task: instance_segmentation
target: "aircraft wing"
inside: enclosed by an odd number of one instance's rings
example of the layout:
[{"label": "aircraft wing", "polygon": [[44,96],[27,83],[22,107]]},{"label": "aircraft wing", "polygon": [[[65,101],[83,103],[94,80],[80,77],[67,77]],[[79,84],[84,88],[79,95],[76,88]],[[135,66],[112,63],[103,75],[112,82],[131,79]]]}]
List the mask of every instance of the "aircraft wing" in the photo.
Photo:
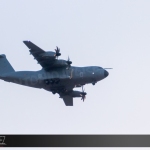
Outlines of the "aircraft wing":
[{"label": "aircraft wing", "polygon": [[66,106],[73,106],[73,97],[72,97],[68,95],[64,95],[66,96],[62,96],[64,102]]},{"label": "aircraft wing", "polygon": [[23,42],[30,50],[29,49],[30,53],[31,54],[32,54],[34,58],[35,59],[36,59],[41,66],[45,69],[49,68],[53,63],[55,59],[55,55],[54,57],[55,53],[53,52],[49,52],[49,56],[48,54],[49,57],[42,57],[46,54],[47,54],[46,52],[34,44],[30,41],[23,41]]}]

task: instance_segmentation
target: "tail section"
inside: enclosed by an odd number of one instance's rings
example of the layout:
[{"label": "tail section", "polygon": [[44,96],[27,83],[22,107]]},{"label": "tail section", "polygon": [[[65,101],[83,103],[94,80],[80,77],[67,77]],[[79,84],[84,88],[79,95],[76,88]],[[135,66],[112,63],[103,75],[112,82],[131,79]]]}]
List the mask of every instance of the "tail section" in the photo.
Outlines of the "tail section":
[{"label": "tail section", "polygon": [[3,54],[1,55],[0,56],[0,75],[11,72],[15,72],[15,71],[9,62],[6,57],[7,56]]}]

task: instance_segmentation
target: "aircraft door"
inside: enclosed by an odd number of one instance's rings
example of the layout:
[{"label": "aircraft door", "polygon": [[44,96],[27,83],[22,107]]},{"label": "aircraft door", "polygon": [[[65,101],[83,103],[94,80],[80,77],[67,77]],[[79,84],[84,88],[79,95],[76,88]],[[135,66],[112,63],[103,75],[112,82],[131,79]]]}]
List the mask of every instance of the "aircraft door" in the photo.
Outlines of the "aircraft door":
[{"label": "aircraft door", "polygon": [[71,79],[73,76],[73,69],[69,68],[67,68],[66,71],[67,78],[68,77]]}]

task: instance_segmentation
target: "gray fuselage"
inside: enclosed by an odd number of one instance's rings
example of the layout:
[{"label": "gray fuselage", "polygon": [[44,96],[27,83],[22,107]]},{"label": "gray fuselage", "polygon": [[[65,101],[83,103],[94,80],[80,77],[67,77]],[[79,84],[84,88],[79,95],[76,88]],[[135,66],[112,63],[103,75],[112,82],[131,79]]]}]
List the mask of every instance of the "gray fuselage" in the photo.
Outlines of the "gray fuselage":
[{"label": "gray fuselage", "polygon": [[[56,68],[52,69],[49,71],[45,71],[44,69],[37,71],[18,71],[10,73],[6,73],[1,76],[0,78],[6,81],[11,82],[22,85],[37,88],[42,88],[49,91],[56,91],[64,89],[68,90],[73,88],[75,87],[79,87],[83,85],[91,83],[95,83],[103,79],[108,76],[108,72],[104,69],[100,67],[95,66],[83,67],[75,67],[71,66],[70,68],[65,68],[67,67],[61,68]],[[48,83],[44,81],[56,81],[58,80],[60,82],[50,82],[50,84],[45,84]]]}]

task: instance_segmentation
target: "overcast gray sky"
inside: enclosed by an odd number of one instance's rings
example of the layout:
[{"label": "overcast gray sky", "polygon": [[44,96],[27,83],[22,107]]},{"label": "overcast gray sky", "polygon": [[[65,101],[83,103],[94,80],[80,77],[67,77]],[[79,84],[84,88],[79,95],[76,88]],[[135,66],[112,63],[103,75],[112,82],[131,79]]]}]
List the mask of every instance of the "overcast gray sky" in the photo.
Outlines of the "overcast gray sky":
[{"label": "overcast gray sky", "polygon": [[150,111],[149,107],[150,103],[150,79],[150,71],[149,67],[150,61],[150,1],[146,0],[94,0],[18,0],[0,0],[0,53],[5,54],[16,71],[27,70],[40,70],[41,68],[29,53],[28,48],[21,42],[24,40],[29,40],[45,50],[54,50],[56,46],[59,46],[62,54],[60,58],[65,59],[69,56],[74,66],[90,66],[92,65],[104,67],[111,67],[114,69],[109,71],[109,76],[105,79],[99,82],[94,86],[90,84],[85,86],[87,94],[87,98],[84,103],[78,98],[74,99],[74,107],[65,107],[63,100],[59,96],[43,90],[36,89],[2,81],[0,81],[0,107],[1,105],[0,114],[1,118],[0,127],[0,134],[150,134],[150,121],[149,117]]}]

